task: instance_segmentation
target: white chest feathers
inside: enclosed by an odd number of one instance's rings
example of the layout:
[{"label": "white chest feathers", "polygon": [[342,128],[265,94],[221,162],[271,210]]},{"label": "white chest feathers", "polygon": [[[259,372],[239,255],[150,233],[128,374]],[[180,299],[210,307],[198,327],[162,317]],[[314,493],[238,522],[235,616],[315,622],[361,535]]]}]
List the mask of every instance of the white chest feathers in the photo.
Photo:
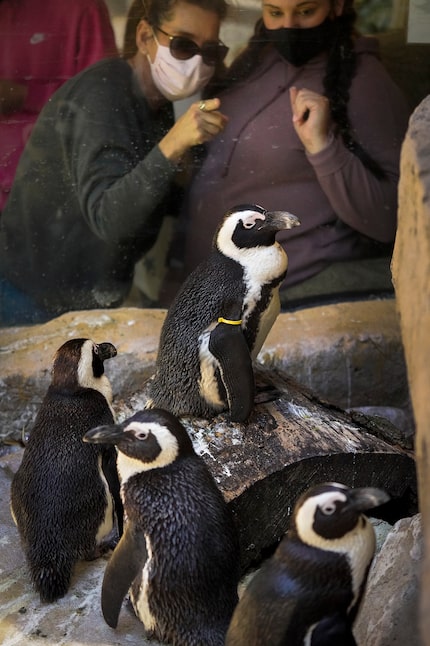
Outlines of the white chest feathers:
[{"label": "white chest feathers", "polygon": [[[313,526],[313,513],[315,509],[316,499],[312,497],[305,502],[297,513],[296,522],[297,531],[300,538],[304,543],[323,550],[341,554],[346,557],[351,571],[353,598],[350,607],[353,607],[359,598],[360,590],[375,551],[375,533],[372,525],[365,515],[361,514],[353,528],[338,538],[327,539],[315,532]],[[318,496],[318,503],[323,504],[325,499],[332,504],[336,499],[341,500],[345,498],[342,492],[329,492]]]},{"label": "white chest feathers", "polygon": [[141,581],[137,595],[134,595],[132,589],[130,591],[130,597],[136,614],[144,625],[146,630],[149,631],[154,630],[156,626],[156,620],[150,609],[150,603],[149,582],[151,570],[153,566],[153,555],[152,548],[149,537],[145,535],[146,547],[148,556],[142,571]]},{"label": "white chest feathers", "polygon": [[[245,292],[243,314],[243,326],[245,327],[250,316],[258,305],[261,299],[263,287],[275,281],[286,272],[288,263],[287,255],[281,245],[277,243],[269,247],[259,247],[243,250],[240,261],[244,270]],[[280,312],[279,285],[273,288],[266,310],[261,313],[256,340],[252,352],[252,359],[256,358],[272,326]]]}]

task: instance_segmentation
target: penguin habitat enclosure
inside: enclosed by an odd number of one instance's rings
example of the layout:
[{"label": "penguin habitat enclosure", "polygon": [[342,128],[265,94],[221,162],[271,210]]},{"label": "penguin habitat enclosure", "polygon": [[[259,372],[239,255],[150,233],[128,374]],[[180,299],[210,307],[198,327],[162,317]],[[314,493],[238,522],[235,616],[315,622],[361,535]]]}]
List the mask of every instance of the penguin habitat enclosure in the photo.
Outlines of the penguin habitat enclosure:
[{"label": "penguin habitat enclosure", "polygon": [[[294,506],[299,496],[316,483],[339,481],[353,488],[376,487],[387,493],[392,500],[378,509],[391,522],[415,512],[416,498],[413,463],[409,450],[388,442],[388,428],[365,417],[359,418],[323,401],[278,371],[257,368],[255,372],[260,392],[271,393],[270,401],[257,403],[246,423],[232,423],[226,412],[209,419],[181,418],[197,454],[201,455],[233,514],[239,534],[241,574],[269,559],[290,525]],[[5,570],[4,617],[0,624],[0,631],[7,625],[5,644],[26,643],[12,641],[12,633],[29,638],[33,632],[36,643],[86,644],[90,633],[99,644],[159,644],[158,640],[146,642],[142,624],[124,599],[116,629],[110,628],[104,620],[101,608],[102,583],[113,553],[109,551],[94,561],[80,561],[76,564],[68,592],[55,603],[41,603],[33,586],[18,543],[18,533],[5,504],[2,510],[2,520],[12,541],[6,546],[9,557]],[[148,382],[154,371],[154,366],[143,365],[130,381],[130,357],[118,355],[105,364],[112,384],[120,378],[122,394],[114,396],[113,405],[117,418],[125,420],[143,408],[148,398]],[[22,456],[22,448],[2,457],[2,465],[12,465],[12,473],[18,469]],[[139,376],[147,385],[137,394],[135,386]]]},{"label": "penguin habitat enclosure", "polygon": [[[286,256],[274,239],[278,229],[298,225],[292,215],[248,205],[229,212],[217,232],[218,243],[210,259],[186,282],[162,322],[155,352],[139,359],[120,351],[128,328],[113,328],[111,337],[100,339],[101,326],[86,327],[87,335],[74,325],[44,340],[44,349],[55,343],[52,375],[46,361],[38,386],[39,397],[22,447],[2,458],[8,481],[1,518],[8,528],[7,546],[13,555],[7,570],[3,622],[6,646],[32,639],[47,639],[56,644],[85,643],[97,624],[96,644],[141,643],[144,636],[175,646],[223,646],[227,633],[230,646],[246,645],[230,620],[237,607],[239,626],[249,611],[239,610],[237,591],[238,578],[283,553],[284,535],[294,537],[294,530],[313,553],[315,537],[330,555],[331,544],[361,527],[368,536],[368,524],[362,512],[374,506],[376,514],[391,522],[418,511],[413,453],[393,426],[326,402],[280,370],[263,366],[255,360],[278,314],[276,290],[286,271]],[[312,620],[319,643],[327,643],[327,634],[347,635],[351,643],[351,616],[344,609],[356,608],[374,548],[364,540],[366,556],[348,569],[329,558],[329,579],[347,583],[344,604]],[[345,491],[362,491],[358,516],[349,512],[333,527],[317,520],[321,514],[332,519],[349,498]],[[323,483],[341,483],[333,493],[332,485],[309,497],[308,490]],[[204,271],[216,272],[218,283],[208,291]],[[355,552],[349,541],[338,549],[354,556]],[[303,636],[301,644],[311,625],[299,622]],[[270,637],[254,646],[277,645]],[[302,523],[301,506],[311,510]],[[302,494],[305,502],[292,514]],[[311,531],[308,516],[316,519]],[[18,409],[26,406],[17,398]],[[333,613],[342,619],[333,623]]]}]

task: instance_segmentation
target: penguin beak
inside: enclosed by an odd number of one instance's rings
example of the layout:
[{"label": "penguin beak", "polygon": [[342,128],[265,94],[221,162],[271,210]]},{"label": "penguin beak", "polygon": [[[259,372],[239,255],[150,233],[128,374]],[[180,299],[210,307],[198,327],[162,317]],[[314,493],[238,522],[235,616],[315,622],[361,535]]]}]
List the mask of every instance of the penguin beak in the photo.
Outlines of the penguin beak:
[{"label": "penguin beak", "polygon": [[356,488],[358,489],[353,489],[348,492],[348,500],[350,503],[349,507],[359,511],[363,511],[377,507],[389,501],[390,499],[389,495],[383,490],[375,488]]},{"label": "penguin beak", "polygon": [[110,343],[106,342],[105,343],[97,344],[98,355],[102,361],[116,356],[117,355],[117,351],[114,345]]},{"label": "penguin beak", "polygon": [[300,221],[296,216],[288,212],[284,211],[269,211],[265,213],[265,218],[264,222],[261,226],[269,230],[278,231],[286,229],[290,229],[296,226],[300,226]]},{"label": "penguin beak", "polygon": [[124,432],[122,426],[116,425],[112,425],[110,426],[100,426],[87,431],[83,437],[83,441],[88,443],[92,443],[117,444],[120,440],[124,438]]}]

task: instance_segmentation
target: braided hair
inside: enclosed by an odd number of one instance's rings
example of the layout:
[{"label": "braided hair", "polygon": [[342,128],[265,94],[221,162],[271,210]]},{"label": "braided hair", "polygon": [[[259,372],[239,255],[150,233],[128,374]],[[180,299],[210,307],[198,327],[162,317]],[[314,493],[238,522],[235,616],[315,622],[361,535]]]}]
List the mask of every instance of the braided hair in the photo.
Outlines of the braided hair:
[{"label": "braided hair", "polygon": [[357,66],[357,57],[354,47],[354,42],[356,14],[352,1],[345,3],[343,14],[335,19],[335,36],[328,54],[328,61],[325,75],[323,81],[324,92],[330,103],[332,120],[336,123],[345,146],[360,159],[363,164],[377,179],[386,179],[386,174],[378,162],[372,158],[362,146],[354,138],[348,112],[349,92],[352,80],[355,75]]},{"label": "braided hair", "polygon": [[[353,5],[355,0],[345,0],[343,14],[334,19],[334,29],[335,33],[328,52],[328,60],[325,75],[323,79],[324,94],[329,99],[332,118],[345,145],[352,153],[358,157],[366,168],[378,179],[387,179],[386,174],[378,162],[372,158],[369,154],[354,137],[348,113],[348,106],[351,82],[356,72],[357,62],[357,57],[354,47],[354,37],[357,33],[354,27],[357,15]],[[227,87],[233,83],[245,80],[262,61],[265,53],[271,46],[264,34],[265,29],[263,19],[257,21],[253,34],[248,42],[247,47],[236,58],[230,66],[223,82],[223,87]]]}]

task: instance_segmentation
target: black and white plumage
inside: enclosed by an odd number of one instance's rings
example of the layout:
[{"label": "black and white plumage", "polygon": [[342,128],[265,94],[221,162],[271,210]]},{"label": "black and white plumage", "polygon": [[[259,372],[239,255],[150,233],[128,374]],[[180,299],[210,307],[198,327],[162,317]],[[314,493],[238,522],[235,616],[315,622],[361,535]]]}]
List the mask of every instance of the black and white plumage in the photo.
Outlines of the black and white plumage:
[{"label": "black and white plumage", "polygon": [[240,205],[228,211],[217,229],[210,256],[193,271],[183,285],[169,309],[161,333],[155,374],[150,386],[150,398],[148,405],[167,409],[177,415],[190,415],[209,418],[225,410],[229,410],[232,421],[244,422],[250,414],[254,400],[254,384],[252,364],[280,310],[279,297],[279,286],[286,274],[288,261],[285,251],[275,238],[278,231],[298,225],[300,221],[295,216],[283,211],[269,212],[257,205]]},{"label": "black and white plumage", "polygon": [[362,511],[387,503],[388,496],[384,491],[374,488],[351,489],[339,483],[326,483],[310,488],[298,501],[295,507],[290,528],[272,557],[266,561],[245,590],[235,611],[227,635],[226,646],[352,646],[356,643],[351,630],[364,591],[368,572],[375,550],[375,537],[373,527]]},{"label": "black and white plumage", "polygon": [[236,529],[229,509],[203,460],[195,452],[186,430],[176,417],[167,411],[152,409],[138,412],[122,424],[97,428],[87,433],[85,440],[91,442],[111,442],[117,446],[119,474],[126,521],[124,533],[106,568],[102,589],[102,609],[105,620],[112,627],[116,627],[122,602],[128,591],[136,614],[142,622],[149,636],[176,646],[223,646],[228,625],[237,601],[237,587],[239,576],[239,550]]},{"label": "black and white plumage", "polygon": [[92,559],[107,547],[111,547],[116,534],[122,532],[122,508],[116,464],[116,452],[113,446],[93,446],[83,443],[84,432],[96,425],[114,422],[111,405],[112,397],[111,385],[104,372],[103,361],[118,354],[111,343],[96,344],[90,339],[76,338],[68,341],[59,348],[54,359],[51,383],[40,407],[23,454],[22,462],[12,481],[11,488],[11,512],[20,534],[32,581],[43,602],[51,602],[65,595],[68,590],[74,565],[78,559]]}]

